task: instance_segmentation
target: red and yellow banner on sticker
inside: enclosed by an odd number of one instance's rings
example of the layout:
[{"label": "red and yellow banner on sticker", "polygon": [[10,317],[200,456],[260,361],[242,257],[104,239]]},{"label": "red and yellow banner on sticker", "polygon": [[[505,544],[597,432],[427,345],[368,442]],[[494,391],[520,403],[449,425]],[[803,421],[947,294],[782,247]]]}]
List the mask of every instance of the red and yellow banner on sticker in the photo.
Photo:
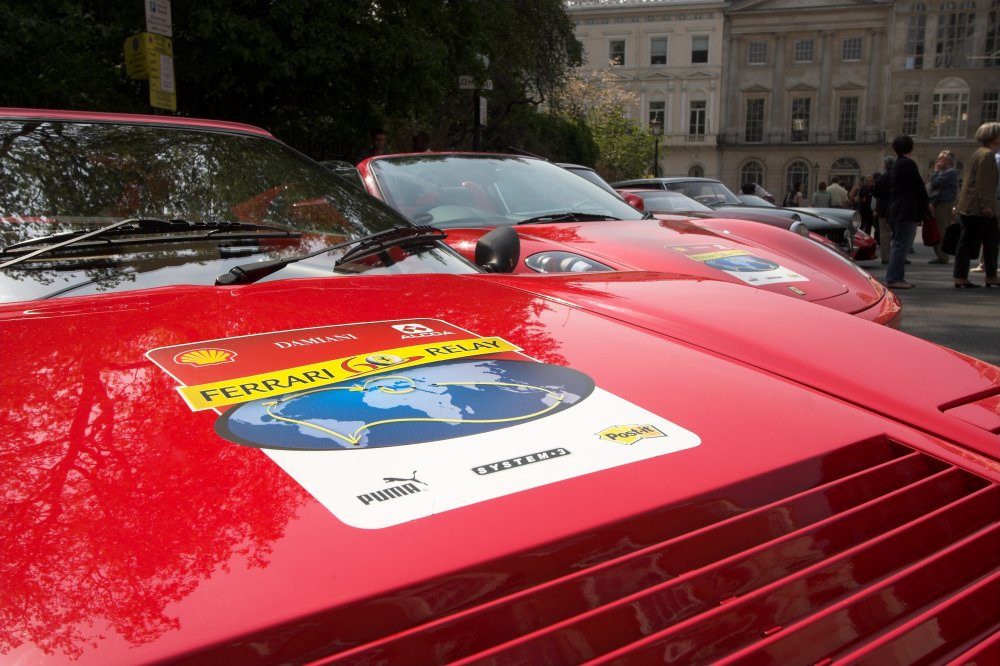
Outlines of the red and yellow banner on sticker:
[{"label": "red and yellow banner on sticker", "polygon": [[498,337],[452,340],[391,348],[241,377],[189,386],[179,386],[177,390],[193,411],[218,408],[322,387],[352,379],[378,374],[383,372],[447,360],[507,352],[517,352],[521,349]]}]

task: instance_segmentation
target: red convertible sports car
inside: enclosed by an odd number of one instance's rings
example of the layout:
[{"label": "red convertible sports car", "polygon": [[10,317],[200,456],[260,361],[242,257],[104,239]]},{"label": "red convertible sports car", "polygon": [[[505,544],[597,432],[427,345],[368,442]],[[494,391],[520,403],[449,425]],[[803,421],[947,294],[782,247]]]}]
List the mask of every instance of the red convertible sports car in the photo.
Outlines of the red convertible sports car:
[{"label": "red convertible sports car", "polygon": [[[885,327],[722,279],[638,272],[529,275],[486,273],[341,178],[252,126],[177,118],[0,109],[1,344],[4,351],[0,411],[0,656],[9,664],[535,664],[771,663],[776,664],[994,664],[1000,662],[1000,369]],[[858,357],[871,371],[861,379],[854,369]]]},{"label": "red convertible sports car", "polygon": [[510,155],[458,153],[424,153],[373,157],[357,165],[367,190],[416,223],[446,230],[448,244],[472,259],[478,239],[492,228],[507,226],[515,228],[520,238],[522,260],[514,272],[649,270],[726,280],[816,303],[898,329],[902,309],[898,298],[867,273],[835,251],[782,229],[738,219],[694,219],[689,215],[663,216],[659,219],[646,219],[619,197],[553,164],[537,158]]}]

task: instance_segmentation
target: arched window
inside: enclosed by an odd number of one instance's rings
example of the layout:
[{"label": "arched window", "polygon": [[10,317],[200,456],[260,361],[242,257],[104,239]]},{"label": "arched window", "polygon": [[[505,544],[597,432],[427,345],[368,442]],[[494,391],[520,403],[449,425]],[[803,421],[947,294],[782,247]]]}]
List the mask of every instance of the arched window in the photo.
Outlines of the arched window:
[{"label": "arched window", "polygon": [[846,189],[850,190],[857,181],[860,174],[860,165],[855,159],[847,157],[841,157],[832,164],[830,171],[830,177],[839,176],[841,185]]},{"label": "arched window", "polygon": [[694,165],[689,168],[688,173],[688,177],[704,177],[704,168],[700,165]]},{"label": "arched window", "polygon": [[956,77],[950,77],[939,82],[934,91],[932,107],[931,138],[966,138],[968,118],[969,94],[969,88],[965,81]]},{"label": "arched window", "polygon": [[757,184],[763,186],[764,179],[765,175],[764,168],[761,162],[757,160],[748,160],[742,167],[740,171],[740,185],[751,183]]},{"label": "arched window", "polygon": [[785,174],[785,191],[791,191],[793,184],[797,182],[802,184],[801,192],[804,200],[808,200],[810,195],[810,191],[812,168],[809,163],[803,160],[795,160],[788,165]]}]

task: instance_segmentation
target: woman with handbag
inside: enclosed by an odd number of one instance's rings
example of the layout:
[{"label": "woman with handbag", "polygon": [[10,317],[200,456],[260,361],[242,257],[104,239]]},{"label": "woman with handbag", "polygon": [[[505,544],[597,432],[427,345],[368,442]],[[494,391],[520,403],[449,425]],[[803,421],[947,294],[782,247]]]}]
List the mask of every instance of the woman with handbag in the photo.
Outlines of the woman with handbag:
[{"label": "woman with handbag", "polygon": [[956,288],[976,288],[980,286],[968,280],[971,260],[978,256],[980,244],[983,248],[984,268],[986,275],[985,283],[987,287],[1000,286],[1000,280],[997,276],[997,252],[1000,235],[995,206],[998,183],[998,168],[995,154],[1000,147],[1000,122],[988,122],[980,126],[974,137],[981,145],[970,158],[956,208],[961,220],[961,233],[956,251],[953,277]]}]

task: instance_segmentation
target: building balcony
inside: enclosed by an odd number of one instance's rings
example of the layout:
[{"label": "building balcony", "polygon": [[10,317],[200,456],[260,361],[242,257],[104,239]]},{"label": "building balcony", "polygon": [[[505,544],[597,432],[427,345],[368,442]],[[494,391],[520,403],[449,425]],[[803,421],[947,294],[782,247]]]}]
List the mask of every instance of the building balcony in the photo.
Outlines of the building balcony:
[{"label": "building balcony", "polygon": [[676,146],[688,146],[709,147],[718,145],[719,141],[718,135],[705,133],[707,134],[666,134],[662,136],[662,142],[667,145]]},{"label": "building balcony", "polygon": [[745,132],[724,132],[719,135],[719,145],[725,146],[780,145],[784,146],[809,145],[884,145],[886,141],[886,132],[882,130],[859,130],[850,141],[839,138],[836,132],[827,131],[806,133],[786,131],[768,131],[757,137],[752,137],[749,141]]}]

